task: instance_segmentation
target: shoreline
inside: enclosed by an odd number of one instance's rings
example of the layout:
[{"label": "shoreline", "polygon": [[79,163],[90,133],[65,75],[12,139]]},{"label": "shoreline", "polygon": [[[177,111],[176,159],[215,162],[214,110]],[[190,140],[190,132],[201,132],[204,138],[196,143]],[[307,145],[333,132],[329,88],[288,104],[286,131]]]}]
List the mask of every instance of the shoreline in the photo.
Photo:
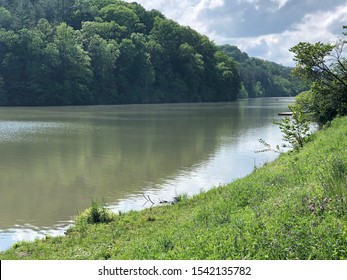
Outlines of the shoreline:
[{"label": "shoreline", "polygon": [[[189,198],[181,196],[179,202],[171,206],[154,207],[136,212],[132,211],[118,215],[109,214],[101,208],[89,208],[76,218],[76,224],[62,237],[51,237],[33,242],[17,243],[9,250],[0,254],[0,259],[192,259],[347,259],[347,224],[346,189],[344,185],[347,173],[347,117],[334,120],[331,127],[315,133],[310,141],[298,153],[294,152],[283,154],[274,161],[256,169],[249,175],[224,186],[217,187]],[[91,213],[97,214],[101,221],[90,221]]]}]

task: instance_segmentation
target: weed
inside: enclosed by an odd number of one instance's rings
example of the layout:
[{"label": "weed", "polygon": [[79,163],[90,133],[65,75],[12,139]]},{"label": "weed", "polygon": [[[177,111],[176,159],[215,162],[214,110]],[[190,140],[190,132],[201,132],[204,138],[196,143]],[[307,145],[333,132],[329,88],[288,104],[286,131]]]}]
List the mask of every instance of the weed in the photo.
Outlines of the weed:
[{"label": "weed", "polygon": [[179,195],[178,195],[174,197],[174,201],[172,202],[176,203],[181,202],[188,200],[188,194],[184,193]]},{"label": "weed", "polygon": [[150,215],[147,219],[148,222],[154,222],[156,220],[155,217],[151,216]]},{"label": "weed", "polygon": [[114,214],[108,209],[104,206],[94,201],[93,201],[90,207],[77,217],[76,222],[77,225],[84,227],[86,222],[88,224],[108,223],[114,220],[115,214]]},{"label": "weed", "polygon": [[[270,151],[281,154],[283,153],[280,149],[279,145],[275,145],[277,146],[274,148],[270,145],[272,144],[267,143],[264,139],[260,138],[259,140],[259,144],[260,143],[265,146],[265,149],[260,150],[256,150],[255,153],[269,152]],[[256,165],[254,162],[254,167],[256,170]]]},{"label": "weed", "polygon": [[321,185],[325,196],[334,199],[334,205],[335,209],[340,215],[346,213],[347,213],[347,168],[346,164],[343,160],[340,155],[335,155],[330,159],[325,159],[321,165],[322,166],[318,171],[317,178]]}]

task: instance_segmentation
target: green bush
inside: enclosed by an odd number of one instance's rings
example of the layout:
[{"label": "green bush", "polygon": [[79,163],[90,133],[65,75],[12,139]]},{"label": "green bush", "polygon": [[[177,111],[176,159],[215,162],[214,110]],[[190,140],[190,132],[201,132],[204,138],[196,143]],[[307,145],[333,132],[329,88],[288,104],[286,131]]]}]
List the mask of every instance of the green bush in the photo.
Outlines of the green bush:
[{"label": "green bush", "polygon": [[114,214],[108,209],[104,206],[99,204],[99,203],[93,201],[90,207],[81,214],[76,218],[76,224],[85,222],[89,224],[109,223],[110,222],[114,220],[114,218],[115,214]]}]

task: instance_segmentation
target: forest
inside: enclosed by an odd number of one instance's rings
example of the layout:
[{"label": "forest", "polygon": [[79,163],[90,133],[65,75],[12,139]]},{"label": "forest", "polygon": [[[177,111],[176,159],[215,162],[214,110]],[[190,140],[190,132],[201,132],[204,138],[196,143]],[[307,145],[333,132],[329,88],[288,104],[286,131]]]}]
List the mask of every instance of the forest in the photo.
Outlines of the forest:
[{"label": "forest", "polygon": [[243,98],[247,97],[252,98],[256,97],[293,96],[308,89],[307,84],[302,81],[299,77],[291,74],[293,69],[276,63],[252,57],[249,57],[247,53],[243,52],[236,46],[224,45],[217,47],[221,50],[234,59],[241,79],[241,86],[239,94],[239,98]]},{"label": "forest", "polygon": [[277,96],[290,96],[298,94],[302,89],[302,85],[292,81],[289,75],[290,68],[246,56],[241,60],[236,57],[238,48],[230,46],[219,47],[207,37],[186,26],[181,26],[156,10],[147,11],[139,4],[113,0],[0,0],[0,106],[40,106],[106,104],[197,102],[233,101],[240,97]]}]

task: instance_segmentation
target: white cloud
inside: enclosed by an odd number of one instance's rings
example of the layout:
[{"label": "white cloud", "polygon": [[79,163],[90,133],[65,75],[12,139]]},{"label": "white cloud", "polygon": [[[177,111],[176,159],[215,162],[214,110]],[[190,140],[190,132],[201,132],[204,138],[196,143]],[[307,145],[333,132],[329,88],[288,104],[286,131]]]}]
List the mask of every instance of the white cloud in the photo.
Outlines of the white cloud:
[{"label": "white cloud", "polygon": [[210,9],[214,9],[218,7],[220,7],[224,5],[224,0],[213,0],[209,1],[205,1],[210,3],[208,3],[208,8]]},{"label": "white cloud", "polygon": [[[291,29],[279,34],[270,34],[256,37],[242,38],[218,38],[217,40],[223,43],[228,43],[236,45],[242,50],[259,57],[287,65],[293,65],[293,54],[289,52],[289,49],[300,42],[309,42],[314,43],[319,41],[324,42],[335,41],[340,34],[342,34],[342,27],[347,20],[347,5],[340,6],[331,11],[325,12],[321,11],[313,14],[307,14],[302,21],[293,25]],[[337,35],[334,31],[338,31]]]},{"label": "white cloud", "polygon": [[288,65],[293,65],[292,56],[288,49],[302,41],[314,42],[319,41],[325,42],[335,39],[341,35],[343,25],[347,25],[347,0],[327,0],[323,1],[303,0],[239,0],[235,1],[213,0],[136,0],[147,9],[158,9],[165,15],[183,25],[187,25],[208,36],[218,44],[228,44],[237,45],[242,51],[246,51],[250,55]]},{"label": "white cloud", "polygon": [[290,0],[271,0],[271,2],[273,2],[277,4],[278,6],[277,8],[278,10],[284,7]]}]

